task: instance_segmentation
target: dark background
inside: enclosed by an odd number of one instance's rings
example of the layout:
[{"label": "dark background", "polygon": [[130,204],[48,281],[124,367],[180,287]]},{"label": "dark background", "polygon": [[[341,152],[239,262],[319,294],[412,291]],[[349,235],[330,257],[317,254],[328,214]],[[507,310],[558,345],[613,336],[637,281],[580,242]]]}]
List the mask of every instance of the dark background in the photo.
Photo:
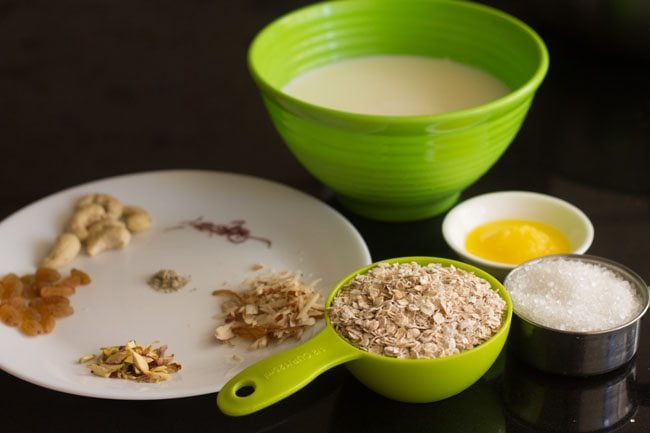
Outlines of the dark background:
[{"label": "dark background", "polygon": [[[442,216],[413,223],[388,224],[365,220],[342,210],[330,192],[304,171],[282,143],[272,127],[246,67],[246,50],[254,34],[276,17],[310,1],[292,0],[183,1],[101,0],[0,0],[0,218],[64,188],[112,175],[170,168],[197,168],[249,174],[291,185],[328,202],[350,219],[363,235],[375,260],[406,255],[452,256],[439,233]],[[486,2],[510,12],[533,26],[548,44],[551,66],[523,128],[507,152],[488,174],[464,193],[464,198],[487,191],[521,189],[549,193],[574,203],[590,216],[597,232],[590,252],[626,264],[650,282],[650,39],[650,3],[639,0],[521,2],[504,0]],[[301,392],[267,410],[245,418],[227,418],[215,408],[215,395],[164,401],[111,401],[71,396],[43,389],[0,372],[0,432],[255,432],[305,432],[396,431],[465,432],[594,431],[596,427],[629,433],[650,431],[650,328],[645,320],[638,359],[610,375],[585,380],[557,378],[536,373],[506,355],[476,386],[456,397],[436,404],[408,405],[385,400],[362,387],[342,367],[329,371]]]}]

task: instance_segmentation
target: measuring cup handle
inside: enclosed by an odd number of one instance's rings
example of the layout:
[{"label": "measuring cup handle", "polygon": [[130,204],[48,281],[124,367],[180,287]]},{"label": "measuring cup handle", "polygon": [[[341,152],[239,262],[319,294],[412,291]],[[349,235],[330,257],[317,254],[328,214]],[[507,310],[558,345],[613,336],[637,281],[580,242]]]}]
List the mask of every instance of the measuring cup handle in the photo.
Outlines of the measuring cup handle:
[{"label": "measuring cup handle", "polygon": [[331,327],[326,326],[320,333],[300,345],[288,350],[275,354],[256,363],[243,370],[226,383],[219,392],[217,398],[217,404],[223,413],[234,416],[246,415],[262,409],[298,391],[325,371],[347,361],[360,357],[359,351],[344,342]]}]

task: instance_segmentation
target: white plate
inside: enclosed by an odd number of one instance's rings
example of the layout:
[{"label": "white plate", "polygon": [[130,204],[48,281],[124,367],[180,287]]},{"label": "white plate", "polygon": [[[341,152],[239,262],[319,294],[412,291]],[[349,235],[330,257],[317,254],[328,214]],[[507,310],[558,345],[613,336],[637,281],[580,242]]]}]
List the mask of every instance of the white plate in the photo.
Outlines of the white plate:
[{"label": "white plate", "polygon": [[[159,399],[183,397],[217,392],[229,378],[248,365],[272,353],[296,345],[296,340],[269,349],[250,351],[244,344],[233,347],[218,344],[213,336],[221,300],[210,293],[225,284],[234,286],[260,272],[271,271],[302,271],[305,280],[322,279],[316,287],[325,295],[342,277],[371,261],[366,244],[353,226],[337,212],[318,200],[286,186],[257,178],[227,173],[179,170],[144,173],[99,180],[63,191],[38,201],[0,222],[0,274],[33,272],[38,260],[45,255],[70,214],[72,203],[86,192],[110,193],[125,203],[145,207],[152,215],[155,223],[149,231],[135,235],[126,250],[106,252],[92,258],[81,255],[61,273],[75,266],[87,272],[93,280],[91,285],[78,288],[72,299],[75,315],[58,320],[53,334],[27,338],[17,331],[0,323],[0,368],[15,376],[44,387],[77,395],[117,399]],[[131,338],[144,345],[158,340],[167,345],[183,369],[166,382],[153,384],[95,377],[76,360],[82,355],[97,353],[101,346],[125,344]],[[219,225],[242,219],[251,235],[269,239],[272,245],[253,239],[233,244],[224,236],[212,236],[189,227],[173,230],[168,228],[199,217]],[[191,284],[176,292],[160,293],[149,287],[145,281],[163,267],[191,276]],[[302,338],[307,339],[322,327],[322,323]],[[265,265],[262,271],[253,271],[254,264]]]}]

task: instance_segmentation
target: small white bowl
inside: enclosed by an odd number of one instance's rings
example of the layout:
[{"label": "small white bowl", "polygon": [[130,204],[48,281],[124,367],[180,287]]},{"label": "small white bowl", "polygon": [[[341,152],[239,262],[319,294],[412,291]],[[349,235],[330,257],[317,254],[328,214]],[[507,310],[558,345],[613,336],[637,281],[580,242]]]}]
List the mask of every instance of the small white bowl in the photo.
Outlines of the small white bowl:
[{"label": "small white bowl", "polygon": [[471,198],[458,204],[448,212],[443,221],[442,228],[443,237],[452,250],[463,260],[469,262],[502,280],[517,265],[502,263],[484,259],[468,252],[465,247],[466,238],[470,231],[482,224],[499,219],[524,219],[537,221],[553,226],[562,232],[567,238],[571,247],[570,254],[584,254],[592,244],[594,233],[593,225],[587,216],[575,206],[565,201],[555,197],[538,193],[522,191],[504,191],[485,194]]}]

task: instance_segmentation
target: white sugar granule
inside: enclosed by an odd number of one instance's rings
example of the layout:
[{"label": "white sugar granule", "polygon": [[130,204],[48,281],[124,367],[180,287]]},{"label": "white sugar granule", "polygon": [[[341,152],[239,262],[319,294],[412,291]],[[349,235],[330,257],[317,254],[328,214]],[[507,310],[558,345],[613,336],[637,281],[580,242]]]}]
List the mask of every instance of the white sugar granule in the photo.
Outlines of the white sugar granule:
[{"label": "white sugar granule", "polygon": [[642,300],[630,282],[603,266],[579,260],[562,259],[558,258],[531,263],[510,275],[506,281],[506,287],[510,293],[514,309],[520,315],[536,323],[558,330],[582,332],[602,331],[618,327],[632,321],[642,310]]}]

